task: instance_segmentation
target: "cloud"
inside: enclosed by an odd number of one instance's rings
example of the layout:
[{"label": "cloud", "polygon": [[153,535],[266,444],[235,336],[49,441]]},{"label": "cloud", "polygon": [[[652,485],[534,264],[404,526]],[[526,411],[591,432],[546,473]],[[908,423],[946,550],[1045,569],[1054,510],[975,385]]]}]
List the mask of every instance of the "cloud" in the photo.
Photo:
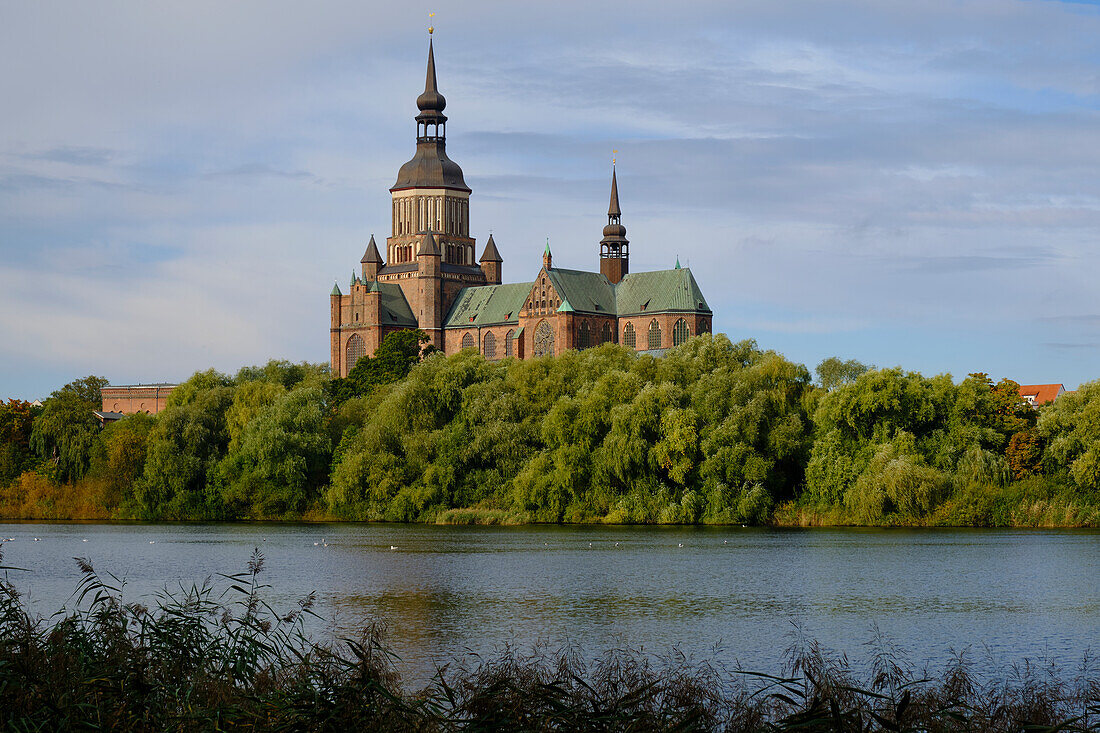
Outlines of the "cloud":
[{"label": "cloud", "polygon": [[[635,270],[670,266],[676,255],[690,264],[716,314],[716,328],[778,340],[799,360],[815,364],[843,344],[866,362],[897,363],[917,354],[934,371],[968,372],[976,361],[1018,375],[1064,370],[1066,382],[1096,377],[1091,346],[1021,349],[1018,323],[1040,323],[1052,344],[1086,344],[1073,330],[1095,329],[1094,312],[1100,226],[1100,63],[1094,51],[1100,20],[1095,8],[1066,3],[975,0],[899,4],[867,0],[715,2],[690,8],[656,2],[573,5],[444,1],[437,16],[436,55],[450,118],[448,148],[473,188],[471,220],[479,241],[493,228],[508,281],[533,276],[547,236],[561,265],[593,269],[605,215],[611,149],[619,149],[619,187]],[[58,386],[38,375],[79,374],[92,364],[116,379],[176,378],[214,363],[228,369],[273,357],[327,359],[326,293],[357,264],[368,236],[389,234],[389,184],[413,151],[415,97],[423,83],[423,14],[417,8],[336,0],[307,6],[285,0],[140,6],[111,0],[92,6],[14,5],[0,30],[0,288],[0,337],[18,344],[0,360],[0,385],[34,395]]]},{"label": "cloud", "polygon": [[1079,350],[1087,350],[1100,349],[1100,342],[1082,343],[1068,343],[1048,342],[1043,345],[1058,350],[1074,351]]}]

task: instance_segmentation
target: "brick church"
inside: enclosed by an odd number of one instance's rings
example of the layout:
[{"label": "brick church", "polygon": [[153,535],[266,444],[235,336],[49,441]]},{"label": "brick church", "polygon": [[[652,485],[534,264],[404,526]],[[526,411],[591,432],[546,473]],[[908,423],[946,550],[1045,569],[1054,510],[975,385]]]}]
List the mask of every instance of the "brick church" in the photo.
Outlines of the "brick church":
[{"label": "brick church", "polygon": [[621,217],[616,178],[613,170],[607,223],[600,243],[600,272],[554,268],[548,244],[537,277],[531,282],[502,284],[502,258],[491,233],[479,258],[475,262],[475,239],[470,236],[469,200],[471,192],[458,165],[446,156],[446,133],[445,98],[438,92],[433,47],[430,40],[425,90],[417,99],[417,139],[415,156],[401,167],[392,188],[391,235],[386,241],[384,260],[373,235],[361,260],[361,276],[353,276],[347,295],[334,285],[331,295],[331,373],[345,377],[358,359],[373,352],[387,334],[404,329],[422,329],[436,347],[448,354],[474,348],[490,360],[507,357],[530,358],[616,342],[643,352],[665,349],[711,329],[712,313],[689,269],[678,266],[671,270],[629,273],[629,244]]}]

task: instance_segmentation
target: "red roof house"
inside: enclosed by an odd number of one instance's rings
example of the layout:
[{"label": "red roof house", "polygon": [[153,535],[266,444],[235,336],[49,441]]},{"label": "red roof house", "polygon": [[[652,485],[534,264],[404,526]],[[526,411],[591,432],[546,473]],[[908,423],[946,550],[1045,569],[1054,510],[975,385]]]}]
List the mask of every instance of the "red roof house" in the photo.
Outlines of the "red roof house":
[{"label": "red roof house", "polygon": [[1019,390],[1019,394],[1033,406],[1039,406],[1051,403],[1066,391],[1062,384],[1046,384],[1044,385],[1020,385]]}]

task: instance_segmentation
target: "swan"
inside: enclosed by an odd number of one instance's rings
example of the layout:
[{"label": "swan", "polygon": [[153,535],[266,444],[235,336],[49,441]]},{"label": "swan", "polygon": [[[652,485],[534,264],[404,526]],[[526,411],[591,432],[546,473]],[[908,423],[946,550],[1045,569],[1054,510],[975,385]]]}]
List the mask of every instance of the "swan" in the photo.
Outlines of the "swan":
[{"label": "swan", "polygon": [[149,544],[155,544],[155,541],[149,541]]},{"label": "swan", "polygon": [[390,550],[397,550],[398,548],[397,546],[391,545],[390,546]]},{"label": "swan", "polygon": [[682,543],[678,543],[678,547],[681,548],[685,547],[684,546]]}]

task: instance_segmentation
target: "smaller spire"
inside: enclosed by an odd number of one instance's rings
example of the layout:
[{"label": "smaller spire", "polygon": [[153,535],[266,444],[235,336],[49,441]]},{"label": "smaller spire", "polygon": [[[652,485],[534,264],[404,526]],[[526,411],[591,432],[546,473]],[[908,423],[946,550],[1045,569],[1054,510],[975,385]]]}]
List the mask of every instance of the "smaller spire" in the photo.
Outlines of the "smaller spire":
[{"label": "smaller spire", "polygon": [[429,51],[424,92],[417,99],[417,106],[421,112],[429,112],[442,113],[446,106],[446,101],[443,95],[438,92],[433,41],[429,41]]},{"label": "smaller spire", "polygon": [[613,177],[611,187],[610,201],[608,215],[610,217],[620,217],[621,213],[617,188],[617,178],[614,163],[613,166]]},{"label": "smaller spire", "polygon": [[350,288],[354,289],[357,279],[355,273],[353,269],[351,276],[350,283]]},{"label": "smaller spire", "polygon": [[337,284],[334,280],[334,286],[330,294],[332,296],[341,296],[342,294]]},{"label": "smaller spire", "polygon": [[552,254],[550,248],[549,242],[549,238],[547,236],[546,242],[546,246],[544,251],[543,260],[543,267],[548,270],[552,268]]},{"label": "smaller spire", "polygon": [[677,255],[674,269],[678,270],[681,269],[680,261],[679,260],[678,255]]},{"label": "smaller spire", "polygon": [[482,262],[502,262],[502,259],[498,251],[492,234],[490,234],[483,253],[479,261]]},{"label": "smaller spire", "polygon": [[423,235],[419,252],[418,255],[429,255],[440,256],[441,252],[437,243],[431,231],[425,231]]},{"label": "smaller spire", "polygon": [[361,261],[362,264],[375,263],[382,264],[383,262],[376,244],[374,235],[372,233],[369,243]]},{"label": "smaller spire", "polygon": [[369,293],[381,293],[382,291],[378,280],[373,280],[368,290]]}]

